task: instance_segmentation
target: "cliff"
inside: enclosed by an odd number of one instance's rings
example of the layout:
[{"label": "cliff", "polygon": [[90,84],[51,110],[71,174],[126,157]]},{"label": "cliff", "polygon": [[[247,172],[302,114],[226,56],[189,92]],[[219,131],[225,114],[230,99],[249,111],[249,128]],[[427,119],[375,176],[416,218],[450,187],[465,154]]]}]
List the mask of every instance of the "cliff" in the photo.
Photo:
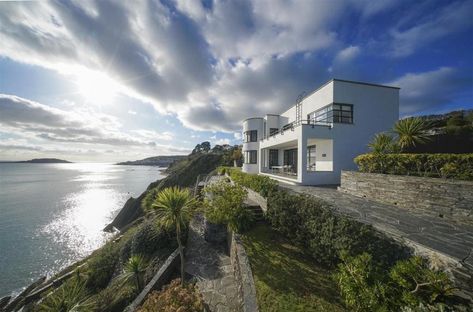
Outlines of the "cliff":
[{"label": "cliff", "polygon": [[223,155],[208,153],[210,154],[195,154],[186,157],[175,164],[167,177],[152,183],[148,187],[146,191],[137,198],[130,197],[123,207],[111,223],[104,228],[104,231],[111,231],[115,228],[120,230],[137,219],[144,215],[145,206],[149,205],[149,201],[153,199],[154,195],[161,189],[174,186],[187,187],[191,187],[195,182],[198,175],[207,174],[214,170],[223,163]]}]

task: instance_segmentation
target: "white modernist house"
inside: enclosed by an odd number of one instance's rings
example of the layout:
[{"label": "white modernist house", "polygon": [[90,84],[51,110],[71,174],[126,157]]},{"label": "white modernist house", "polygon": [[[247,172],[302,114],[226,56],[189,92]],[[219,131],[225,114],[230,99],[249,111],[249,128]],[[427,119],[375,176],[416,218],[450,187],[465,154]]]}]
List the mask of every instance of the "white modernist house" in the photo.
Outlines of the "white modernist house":
[{"label": "white modernist house", "polygon": [[298,100],[296,104],[281,114],[268,114],[264,117],[247,118],[243,123],[243,146],[244,162],[242,170],[249,173],[256,173],[269,176],[280,181],[292,184],[311,185],[340,184],[341,170],[351,170],[357,168],[352,159],[358,155],[367,152],[367,144],[376,133],[389,130],[399,118],[399,88],[374,84],[336,79],[332,79],[314,91]]}]

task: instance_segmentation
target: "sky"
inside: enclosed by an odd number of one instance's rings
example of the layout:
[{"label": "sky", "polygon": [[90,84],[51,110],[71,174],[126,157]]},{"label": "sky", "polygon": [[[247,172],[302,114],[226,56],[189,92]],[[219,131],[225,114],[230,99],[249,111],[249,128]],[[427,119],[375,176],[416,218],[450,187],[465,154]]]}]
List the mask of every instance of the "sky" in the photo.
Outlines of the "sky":
[{"label": "sky", "polygon": [[314,89],[332,78],[364,81],[400,87],[400,117],[473,108],[473,0],[442,1],[438,0],[330,0],[251,0],[225,1],[221,0],[99,1],[68,0],[64,1],[0,2],[0,160],[22,160],[41,157],[54,157],[75,161],[109,162],[138,159],[155,155],[188,154],[197,143],[209,141],[213,144],[241,144],[241,120],[250,117],[282,112],[293,105],[300,93]]}]

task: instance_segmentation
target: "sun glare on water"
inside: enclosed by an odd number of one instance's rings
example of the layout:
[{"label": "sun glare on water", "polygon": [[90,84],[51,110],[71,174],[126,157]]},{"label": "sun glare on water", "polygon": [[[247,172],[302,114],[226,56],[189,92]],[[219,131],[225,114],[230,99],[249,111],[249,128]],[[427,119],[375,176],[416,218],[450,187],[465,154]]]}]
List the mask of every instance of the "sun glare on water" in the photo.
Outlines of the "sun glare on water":
[{"label": "sun glare on water", "polygon": [[114,98],[117,95],[119,88],[118,84],[112,79],[104,73],[96,71],[86,70],[80,70],[76,75],[76,85],[77,85],[79,94],[87,101],[92,103],[101,104],[109,104]]}]

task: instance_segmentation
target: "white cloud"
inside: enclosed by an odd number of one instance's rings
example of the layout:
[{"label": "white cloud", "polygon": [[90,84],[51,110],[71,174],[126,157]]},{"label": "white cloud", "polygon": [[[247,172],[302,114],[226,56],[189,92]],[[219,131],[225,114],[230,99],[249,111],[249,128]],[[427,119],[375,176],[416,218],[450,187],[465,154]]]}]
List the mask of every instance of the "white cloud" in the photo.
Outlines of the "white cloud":
[{"label": "white cloud", "polygon": [[471,76],[466,76],[456,69],[449,67],[442,67],[436,70],[419,73],[408,73],[397,79],[386,84],[397,86],[401,88],[400,93],[401,97],[400,110],[401,114],[411,114],[419,112],[426,108],[433,110],[446,103],[470,86],[470,93],[472,93],[471,86],[473,82]]},{"label": "white cloud", "polygon": [[390,38],[387,48],[389,54],[395,57],[402,57],[407,56],[413,53],[418,49],[424,47],[429,43],[447,36],[453,33],[473,27],[473,1],[467,0],[453,2],[444,8],[435,11],[430,15],[419,20],[415,20],[411,22],[409,27],[404,25],[393,28],[389,31]]}]

